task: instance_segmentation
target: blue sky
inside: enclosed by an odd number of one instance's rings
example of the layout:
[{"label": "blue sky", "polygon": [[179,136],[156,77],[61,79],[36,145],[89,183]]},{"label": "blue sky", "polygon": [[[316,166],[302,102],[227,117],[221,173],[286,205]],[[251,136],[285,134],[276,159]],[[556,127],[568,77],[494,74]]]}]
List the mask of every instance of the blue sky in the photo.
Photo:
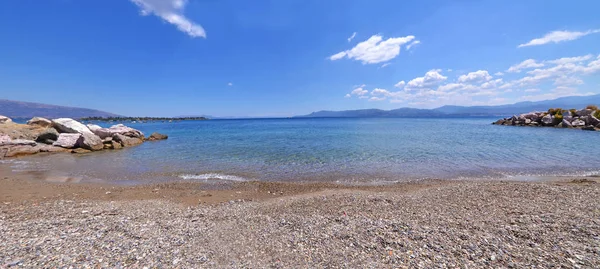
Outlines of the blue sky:
[{"label": "blue sky", "polygon": [[126,115],[167,116],[208,114],[218,116],[291,116],[321,110],[415,107],[431,108],[447,104],[456,105],[504,104],[527,100],[543,100],[564,96],[600,93],[600,15],[600,1],[416,1],[258,0],[254,1],[224,0],[128,0],[94,1],[55,0],[4,1],[0,14],[0,98],[94,108]]}]

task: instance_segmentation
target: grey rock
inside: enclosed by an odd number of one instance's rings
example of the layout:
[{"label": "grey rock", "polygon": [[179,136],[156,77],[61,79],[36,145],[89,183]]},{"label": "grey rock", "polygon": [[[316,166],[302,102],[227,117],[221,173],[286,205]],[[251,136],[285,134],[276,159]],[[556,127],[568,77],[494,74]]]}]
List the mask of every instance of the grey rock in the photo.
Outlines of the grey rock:
[{"label": "grey rock", "polygon": [[595,130],[594,126],[589,125],[591,126],[587,126],[580,128],[583,130],[591,131],[595,131]]},{"label": "grey rock", "polygon": [[592,115],[591,114],[588,118],[588,124],[595,126],[599,124],[600,124],[600,120],[594,116]]},{"label": "grey rock", "polygon": [[9,123],[13,121],[9,118],[5,116],[0,115],[0,124]]},{"label": "grey rock", "polygon": [[576,115],[579,116],[587,116],[591,115],[594,111],[590,109],[584,109],[576,111]]},{"label": "grey rock", "polygon": [[542,116],[541,123],[546,126],[550,126],[553,125],[554,120],[552,116],[551,115],[547,115],[543,117]]},{"label": "grey rock", "polygon": [[582,127],[586,125],[584,121],[580,119],[577,119],[575,120],[570,124],[574,127]]},{"label": "grey rock", "polygon": [[129,147],[138,145],[143,143],[143,140],[139,138],[134,138],[119,134],[115,134],[113,137],[113,141],[119,142],[123,147]]},{"label": "grey rock", "polygon": [[116,134],[125,135],[123,136],[138,138],[144,138],[144,134],[140,131],[139,130],[128,127],[122,124],[117,124],[119,125],[114,125],[109,128],[94,128],[93,132],[101,138],[104,139],[108,137],[112,137]]},{"label": "grey rock", "polygon": [[9,142],[9,145],[18,146],[34,146],[38,144],[35,141],[23,139],[16,139]]},{"label": "grey rock", "polygon": [[82,134],[76,133],[61,133],[58,138],[57,141],[53,143],[53,146],[56,146],[64,148],[74,148],[78,146],[83,138]]},{"label": "grey rock", "polygon": [[562,123],[562,127],[567,128],[571,128],[573,127],[571,123],[568,120],[564,119],[563,119]]},{"label": "grey rock", "polygon": [[39,117],[35,117],[26,122],[29,125],[43,127],[48,127],[52,126],[52,121],[49,120],[45,118]]},{"label": "grey rock", "polygon": [[82,134],[82,139],[78,144],[81,148],[94,151],[102,150],[104,146],[103,147],[103,142],[101,138],[96,135],[92,133],[86,133]]},{"label": "grey rock", "polygon": [[47,144],[52,144],[58,139],[59,133],[53,128],[49,128],[40,133],[36,139],[36,142]]},{"label": "grey rock", "polygon": [[161,134],[156,132],[153,132],[147,139],[147,140],[152,141],[159,140],[163,140],[168,139],[168,135]]}]

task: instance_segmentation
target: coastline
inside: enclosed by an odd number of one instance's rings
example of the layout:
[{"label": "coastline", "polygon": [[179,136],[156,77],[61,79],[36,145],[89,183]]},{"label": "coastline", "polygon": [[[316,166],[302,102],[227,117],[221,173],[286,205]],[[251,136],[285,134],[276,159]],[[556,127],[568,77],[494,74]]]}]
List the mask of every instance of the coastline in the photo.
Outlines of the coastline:
[{"label": "coastline", "polygon": [[597,178],[543,182],[485,181],[424,181],[381,186],[351,186],[321,183],[314,184],[247,182],[234,183],[219,187],[196,183],[180,183],[128,186],[80,183],[57,183],[35,180],[32,175],[2,175],[0,179],[0,228],[5,242],[0,244],[0,266],[47,267],[70,265],[77,267],[172,267],[176,268],[245,267],[430,267],[467,265],[477,267],[592,267],[600,262],[600,205],[594,201],[600,196],[600,185]]}]

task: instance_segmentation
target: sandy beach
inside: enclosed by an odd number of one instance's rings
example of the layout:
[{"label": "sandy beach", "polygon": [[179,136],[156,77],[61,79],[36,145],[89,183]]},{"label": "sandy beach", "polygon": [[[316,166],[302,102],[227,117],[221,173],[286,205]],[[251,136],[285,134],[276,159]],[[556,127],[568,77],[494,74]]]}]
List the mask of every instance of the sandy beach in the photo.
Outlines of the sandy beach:
[{"label": "sandy beach", "polygon": [[35,268],[73,267],[78,268],[266,268],[364,267],[377,268],[508,268],[541,267],[593,268],[600,263],[600,207],[596,201],[600,195],[600,186],[594,178],[583,180],[566,179],[554,182],[426,181],[383,186],[358,187],[329,184],[303,184],[247,182],[218,187],[194,183],[180,183],[133,186],[46,182],[29,175],[14,176],[5,174],[0,179],[0,267]]}]

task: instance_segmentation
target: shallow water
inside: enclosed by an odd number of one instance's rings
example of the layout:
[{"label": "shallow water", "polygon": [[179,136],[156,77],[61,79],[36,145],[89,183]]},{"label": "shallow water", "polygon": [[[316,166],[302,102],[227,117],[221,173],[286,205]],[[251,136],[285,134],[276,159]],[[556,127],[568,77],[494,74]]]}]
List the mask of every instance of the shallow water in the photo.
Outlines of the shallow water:
[{"label": "shallow water", "polygon": [[62,175],[82,178],[86,180],[106,180],[125,183],[183,180],[210,181],[214,180],[319,181],[332,181],[346,183],[382,183],[429,178],[453,179],[468,178],[528,178],[533,177],[598,174],[600,167],[600,133],[567,129],[497,126],[491,124],[493,118],[431,119],[392,118],[388,119],[257,119],[192,121],[172,123],[125,123],[148,134],[155,131],[170,135],[167,141],[148,142],[138,147],[80,155],[35,156],[9,161],[11,169],[16,171],[49,170]]}]

